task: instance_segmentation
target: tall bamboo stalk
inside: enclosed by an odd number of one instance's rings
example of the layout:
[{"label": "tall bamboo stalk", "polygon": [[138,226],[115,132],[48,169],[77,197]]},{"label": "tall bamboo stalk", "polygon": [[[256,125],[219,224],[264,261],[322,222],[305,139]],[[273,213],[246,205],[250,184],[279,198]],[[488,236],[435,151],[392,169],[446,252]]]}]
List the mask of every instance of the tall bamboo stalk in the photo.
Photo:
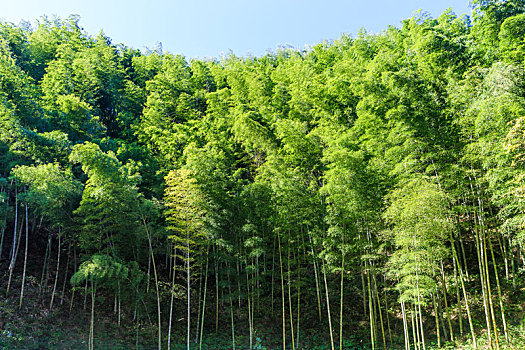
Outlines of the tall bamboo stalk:
[{"label": "tall bamboo stalk", "polygon": [[343,227],[342,234],[342,245],[341,250],[342,258],[341,267],[340,290],[340,317],[339,324],[340,322],[339,337],[339,348],[342,349],[343,345],[343,317],[344,285],[345,263],[345,238],[344,229]]},{"label": "tall bamboo stalk", "polygon": [[204,318],[206,303],[207,285],[208,279],[208,275],[209,255],[209,245],[207,246],[206,255],[206,263],[205,274],[204,291],[201,322],[200,332],[199,345],[199,350],[203,349],[202,348],[203,331],[204,323]]},{"label": "tall bamboo stalk", "polygon": [[25,246],[24,261],[23,272],[21,289],[19,303],[19,309],[21,309],[23,300],[25,283],[26,271],[27,264],[28,246],[28,235],[29,237],[28,230],[28,208],[26,203],[25,205]]},{"label": "tall bamboo stalk", "polygon": [[6,291],[6,297],[8,296],[10,288],[12,277],[12,276],[16,261],[16,255],[17,235],[18,213],[18,199],[17,195],[16,182],[15,185],[15,215],[13,235],[13,239],[12,246],[10,254],[10,258],[11,260],[8,268],[9,272],[9,277],[7,286]]},{"label": "tall bamboo stalk", "polygon": [[162,339],[161,334],[162,330],[161,323],[161,315],[160,296],[158,278],[157,274],[157,270],[155,262],[155,259],[152,246],[152,238],[147,225],[145,217],[142,217],[142,221],[148,241],[149,253],[153,268],[155,283],[156,292],[157,300],[158,336],[158,349],[161,350],[162,346],[161,343]]},{"label": "tall bamboo stalk", "polygon": [[283,272],[282,253],[280,237],[280,233],[277,234],[278,238],[279,260],[280,268],[281,284],[282,316],[282,334],[283,346],[283,350],[286,350],[286,324],[285,305],[285,301],[284,280]]},{"label": "tall bamboo stalk", "polygon": [[497,285],[497,289],[499,301],[500,309],[502,320],[505,339],[507,343],[509,342],[509,338],[507,329],[507,325],[506,321],[504,303],[503,305],[503,300],[500,283],[499,276],[497,269],[496,261],[495,258],[491,241],[490,242],[490,238],[488,241],[492,259],[493,267],[494,267],[495,277]]},{"label": "tall bamboo stalk", "polygon": [[[175,271],[172,271],[171,274],[170,305],[169,321],[168,326],[168,334],[167,345],[167,349],[170,350],[171,344],[171,334],[173,315],[173,307],[174,295],[175,275]],[[171,254],[173,255],[172,269],[175,270],[176,264],[176,249],[175,247],[171,247],[173,251]]]},{"label": "tall bamboo stalk", "polygon": [[57,264],[55,277],[51,298],[50,305],[50,309],[52,309],[58,280],[59,274],[60,263],[61,249],[61,231],[59,227],[58,233],[58,237],[57,260]]},{"label": "tall bamboo stalk", "polygon": [[295,349],[295,340],[294,334],[293,315],[292,305],[291,286],[291,280],[290,259],[291,261],[290,254],[290,247],[291,243],[290,230],[288,232],[288,237],[287,258],[287,276],[288,296],[289,312],[290,326],[292,345],[292,349]]}]

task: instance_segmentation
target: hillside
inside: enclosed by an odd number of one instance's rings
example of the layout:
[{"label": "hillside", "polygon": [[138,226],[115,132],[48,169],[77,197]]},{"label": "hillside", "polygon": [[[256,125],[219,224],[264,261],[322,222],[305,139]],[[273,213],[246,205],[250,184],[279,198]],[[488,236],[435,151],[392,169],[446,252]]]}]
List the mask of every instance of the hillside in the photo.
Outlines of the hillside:
[{"label": "hillside", "polygon": [[0,22],[0,348],[215,349],[525,349],[525,1],[474,0],[472,16],[457,16],[449,10],[436,19],[422,13],[378,34],[345,35],[307,50],[284,49],[259,57],[228,56],[221,59],[191,60],[159,50],[145,52],[114,43],[106,34],[91,35],[82,29],[77,15],[64,19],[42,17],[31,26]]}]

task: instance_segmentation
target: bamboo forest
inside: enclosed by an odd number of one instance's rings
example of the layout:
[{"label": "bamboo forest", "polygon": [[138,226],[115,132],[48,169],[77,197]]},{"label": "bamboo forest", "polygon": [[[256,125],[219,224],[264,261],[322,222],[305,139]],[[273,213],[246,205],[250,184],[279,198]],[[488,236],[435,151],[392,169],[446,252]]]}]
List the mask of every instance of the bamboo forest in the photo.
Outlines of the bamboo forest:
[{"label": "bamboo forest", "polygon": [[525,349],[525,0],[473,0],[471,15],[457,15],[449,9],[435,19],[423,11],[378,33],[362,31],[300,50],[285,46],[261,56],[227,54],[220,58],[193,59],[156,49],[140,50],[115,43],[103,32],[91,34],[82,29],[80,16],[46,17],[17,25],[0,21],[0,349],[124,349]]}]

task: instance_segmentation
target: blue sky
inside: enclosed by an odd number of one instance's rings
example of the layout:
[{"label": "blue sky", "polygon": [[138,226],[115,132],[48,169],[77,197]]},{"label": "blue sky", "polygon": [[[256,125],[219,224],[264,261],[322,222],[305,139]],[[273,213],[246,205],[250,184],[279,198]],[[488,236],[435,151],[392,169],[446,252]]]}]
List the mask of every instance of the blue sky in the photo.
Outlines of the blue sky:
[{"label": "blue sky", "polygon": [[161,42],[165,51],[183,54],[188,58],[220,57],[224,53],[231,51],[240,56],[250,54],[259,56],[282,45],[289,45],[300,48],[327,40],[337,39],[342,33],[356,34],[361,27],[375,33],[386,29],[388,25],[399,26],[401,20],[411,17],[418,8],[428,12],[435,18],[449,7],[457,14],[470,14],[467,0],[276,0],[137,0],[8,0],[3,3],[0,12],[1,19],[17,24],[22,20],[33,21],[43,15],[57,15],[64,18],[71,14],[77,14],[81,16],[80,24],[90,35],[96,35],[101,29],[116,43],[122,43],[138,49],[153,48],[156,42]]}]

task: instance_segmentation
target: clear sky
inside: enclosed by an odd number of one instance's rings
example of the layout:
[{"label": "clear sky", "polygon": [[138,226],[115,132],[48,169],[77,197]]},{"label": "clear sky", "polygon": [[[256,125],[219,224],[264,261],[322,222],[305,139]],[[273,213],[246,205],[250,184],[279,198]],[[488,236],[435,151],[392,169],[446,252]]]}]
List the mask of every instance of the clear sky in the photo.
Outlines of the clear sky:
[{"label": "clear sky", "polygon": [[360,28],[376,33],[386,29],[388,25],[400,26],[401,20],[412,16],[416,10],[421,9],[436,17],[449,7],[457,14],[470,14],[467,0],[242,0],[81,0],[0,0],[0,18],[17,24],[22,20],[33,21],[43,15],[65,17],[71,14],[77,14],[81,16],[80,24],[90,35],[96,35],[102,29],[116,44],[121,43],[138,49],[153,48],[156,42],[161,42],[164,50],[191,58],[219,57],[230,50],[240,56],[253,55],[260,56],[283,45],[290,45],[298,49],[327,40],[337,39],[342,33],[356,35]]}]

